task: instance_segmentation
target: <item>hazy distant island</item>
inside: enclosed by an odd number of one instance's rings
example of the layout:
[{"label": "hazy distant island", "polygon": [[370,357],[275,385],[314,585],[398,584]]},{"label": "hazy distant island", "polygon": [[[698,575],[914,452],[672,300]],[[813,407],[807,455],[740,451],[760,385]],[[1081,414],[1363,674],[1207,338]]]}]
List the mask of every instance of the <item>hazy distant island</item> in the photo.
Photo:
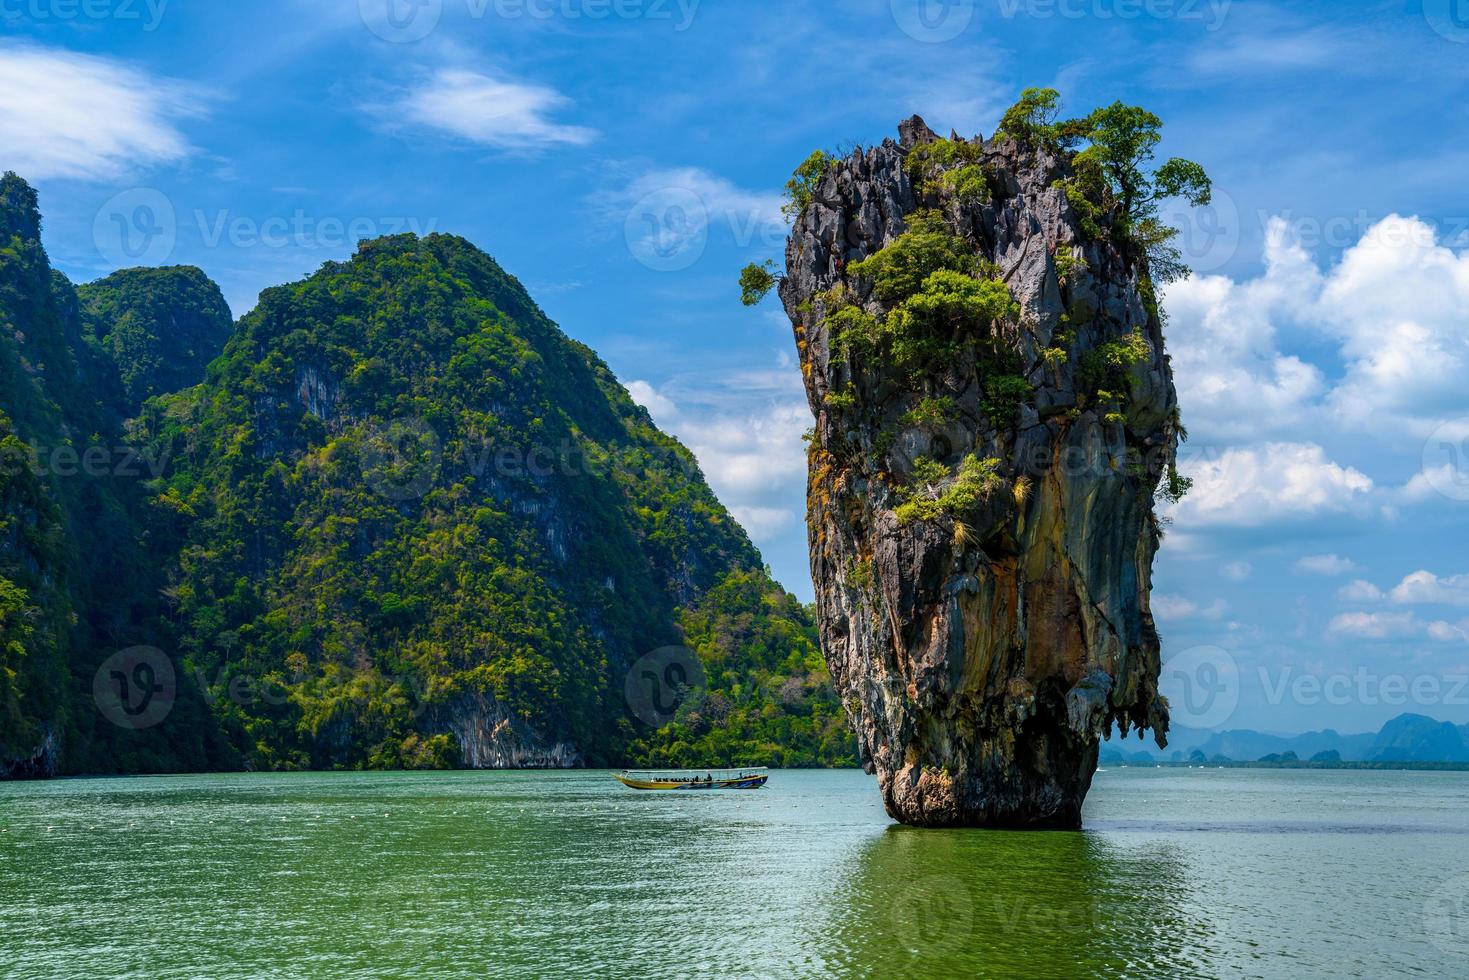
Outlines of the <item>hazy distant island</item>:
[{"label": "hazy distant island", "polygon": [[1342,734],[1330,729],[1293,735],[1270,734],[1252,730],[1206,731],[1178,728],[1171,733],[1167,751],[1131,750],[1126,740],[1110,739],[1101,750],[1099,761],[1103,765],[1218,765],[1244,768],[1469,770],[1469,725],[1457,725],[1418,714],[1404,713],[1388,721],[1376,733]]}]

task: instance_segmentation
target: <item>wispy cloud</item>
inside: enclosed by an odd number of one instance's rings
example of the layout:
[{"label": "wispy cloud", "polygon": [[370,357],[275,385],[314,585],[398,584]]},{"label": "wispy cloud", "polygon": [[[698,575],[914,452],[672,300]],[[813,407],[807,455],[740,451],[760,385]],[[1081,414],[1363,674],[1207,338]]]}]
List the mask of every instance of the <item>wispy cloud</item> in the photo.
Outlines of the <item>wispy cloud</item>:
[{"label": "wispy cloud", "polygon": [[1304,573],[1326,576],[1338,576],[1361,569],[1356,563],[1335,553],[1304,556],[1296,561],[1293,566],[1296,571]]},{"label": "wispy cloud", "polygon": [[120,61],[27,44],[0,44],[0,169],[12,169],[29,179],[67,178],[104,181],[116,179],[138,168],[181,160],[194,151],[176,125],[178,119],[199,114],[206,94],[201,88],[149,75]]},{"label": "wispy cloud", "polygon": [[407,124],[435,130],[472,143],[503,150],[537,150],[559,145],[588,145],[599,136],[595,129],[553,121],[552,114],[571,105],[571,100],[551,87],[461,68],[440,69],[399,93],[387,102],[367,106],[368,111],[390,128]]},{"label": "wispy cloud", "polygon": [[723,229],[738,247],[771,254],[784,243],[787,224],[781,213],[783,199],[779,193],[741,188],[725,178],[698,167],[665,167],[645,170],[623,184],[605,189],[592,196],[589,202],[611,226],[621,226],[633,256],[653,268],[682,268],[699,258],[713,228]]}]

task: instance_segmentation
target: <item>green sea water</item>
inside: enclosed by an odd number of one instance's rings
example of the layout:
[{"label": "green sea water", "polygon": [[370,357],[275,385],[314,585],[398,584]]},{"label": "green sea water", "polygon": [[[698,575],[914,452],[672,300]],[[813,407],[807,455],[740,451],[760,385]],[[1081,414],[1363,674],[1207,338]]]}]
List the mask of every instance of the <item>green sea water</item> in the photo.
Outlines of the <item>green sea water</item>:
[{"label": "green sea water", "polygon": [[1188,976],[1469,976],[1469,774],[1191,769],[1116,769],[1097,774],[1082,833],[914,830],[895,825],[883,814],[872,778],[853,771],[783,771],[759,792],[641,793],[625,789],[603,772],[521,773],[504,772],[229,775],[0,784],[0,975],[17,977],[492,976]]}]

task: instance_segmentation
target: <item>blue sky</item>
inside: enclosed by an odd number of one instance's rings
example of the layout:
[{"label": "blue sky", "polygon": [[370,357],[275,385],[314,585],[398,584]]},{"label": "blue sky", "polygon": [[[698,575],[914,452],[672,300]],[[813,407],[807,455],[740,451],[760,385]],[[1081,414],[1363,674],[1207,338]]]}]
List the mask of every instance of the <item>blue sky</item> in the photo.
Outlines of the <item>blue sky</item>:
[{"label": "blue sky", "polygon": [[807,599],[801,434],[809,424],[787,324],[774,302],[743,310],[733,284],[740,264],[781,254],[780,185],[810,149],[883,139],[912,111],[940,130],[986,134],[1022,86],[1055,85],[1078,113],[1118,98],[1150,107],[1166,120],[1164,153],[1201,161],[1215,180],[1216,205],[1178,216],[1197,275],[1168,292],[1169,336],[1190,438],[1184,463],[1197,489],[1177,510],[1156,571],[1155,603],[1165,640],[1165,686],[1184,725],[1363,731],[1406,709],[1469,723],[1469,562],[1463,529],[1469,510],[1469,102],[1469,0],[1288,4],[1209,0],[891,0],[761,3],[676,0],[275,0],[227,5],[196,0],[0,0],[0,163],[39,186],[52,260],[77,281],[129,264],[196,263],[220,283],[238,316],[261,290],[351,253],[357,238],[405,230],[461,233],[494,255],[571,335],[595,347],[661,423],[695,449],[713,486],[748,526],[780,580]]}]

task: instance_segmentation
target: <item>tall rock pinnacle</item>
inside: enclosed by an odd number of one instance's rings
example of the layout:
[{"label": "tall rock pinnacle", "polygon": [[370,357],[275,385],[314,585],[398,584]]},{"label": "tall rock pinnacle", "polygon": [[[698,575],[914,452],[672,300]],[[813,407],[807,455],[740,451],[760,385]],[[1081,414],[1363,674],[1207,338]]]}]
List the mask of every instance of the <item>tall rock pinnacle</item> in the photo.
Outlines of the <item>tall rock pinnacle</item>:
[{"label": "tall rock pinnacle", "polygon": [[900,138],[831,162],[812,181],[789,239],[780,294],[794,330],[816,429],[809,450],[808,514],[812,569],[824,652],[890,815],[910,824],[1076,827],[1108,726],[1151,728],[1163,742],[1168,706],[1158,694],[1159,643],[1149,606],[1152,561],[1161,537],[1153,496],[1172,465],[1179,432],[1176,394],[1144,257],[1120,235],[1109,235],[1112,216],[1084,198],[1067,154],[1003,140],[942,140],[916,116],[900,125]]}]

